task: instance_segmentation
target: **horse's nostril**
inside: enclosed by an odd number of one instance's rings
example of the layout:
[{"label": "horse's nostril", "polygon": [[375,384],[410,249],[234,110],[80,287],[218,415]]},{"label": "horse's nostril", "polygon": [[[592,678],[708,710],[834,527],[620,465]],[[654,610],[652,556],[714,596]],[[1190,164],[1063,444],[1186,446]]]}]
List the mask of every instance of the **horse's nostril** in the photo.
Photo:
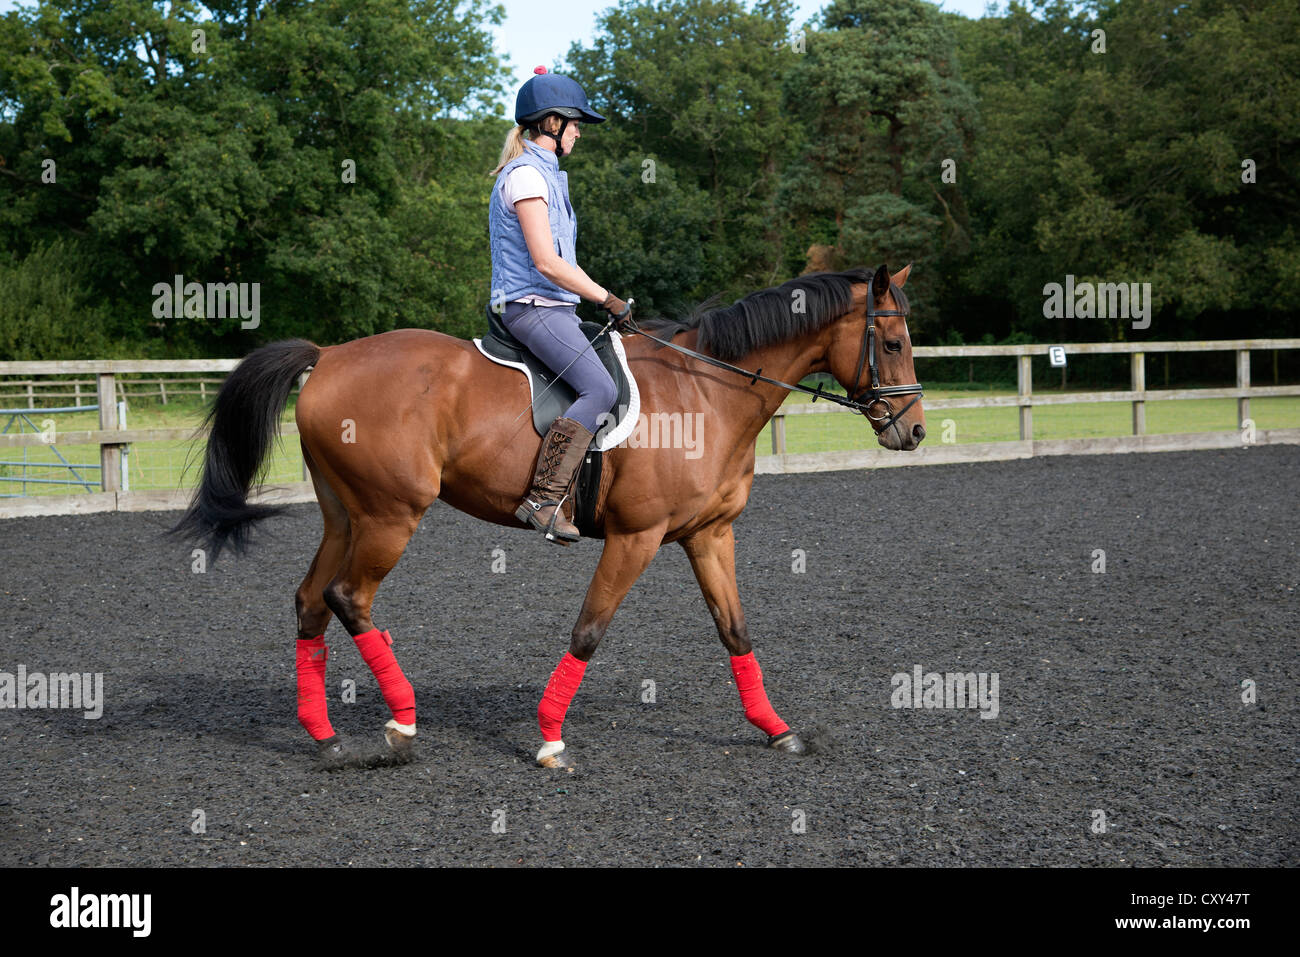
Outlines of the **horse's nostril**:
[{"label": "horse's nostril", "polygon": [[917,423],[912,430],[913,435],[917,442],[922,441],[925,437],[926,431],[923,425]]}]

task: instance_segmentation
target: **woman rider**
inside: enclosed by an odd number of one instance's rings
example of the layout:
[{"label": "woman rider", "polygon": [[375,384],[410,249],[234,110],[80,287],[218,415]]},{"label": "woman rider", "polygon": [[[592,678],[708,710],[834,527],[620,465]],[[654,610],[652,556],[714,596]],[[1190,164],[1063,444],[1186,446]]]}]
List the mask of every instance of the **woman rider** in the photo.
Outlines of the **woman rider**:
[{"label": "woman rider", "polygon": [[575,306],[583,298],[599,303],[611,316],[621,320],[629,314],[628,304],[591,280],[575,261],[576,218],[569,199],[566,173],[559,170],[558,158],[569,154],[580,135],[580,121],[603,122],[605,118],[591,110],[582,87],[570,78],[549,73],[540,65],[516,95],[515,126],[506,137],[489,206],[493,303],[504,303],[503,321],[508,331],[577,392],[577,399],[552,426],[543,440],[531,486],[515,517],[545,532],[548,540],[566,543],[578,540],[579,530],[562,516],[561,505],[596,431],[600,416],[610,410],[617,397],[616,386],[580,328]]}]

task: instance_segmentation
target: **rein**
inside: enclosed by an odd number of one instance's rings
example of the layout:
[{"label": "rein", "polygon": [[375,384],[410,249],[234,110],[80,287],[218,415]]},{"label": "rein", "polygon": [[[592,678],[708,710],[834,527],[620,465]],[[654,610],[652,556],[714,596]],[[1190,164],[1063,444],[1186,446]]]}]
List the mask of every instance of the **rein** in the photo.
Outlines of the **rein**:
[{"label": "rein", "polygon": [[[874,311],[874,292],[868,282],[866,298],[867,325],[865,329],[854,379],[855,387],[860,383],[864,364],[868,365],[870,376],[870,386],[844,397],[819,388],[810,389],[799,384],[791,384],[762,375],[762,368],[752,372],[710,356],[702,354],[649,334],[634,326],[631,331],[662,345],[716,367],[742,376],[750,380],[750,386],[759,381],[813,396],[813,402],[821,398],[863,414],[872,424],[874,430],[879,434],[892,425],[924,396],[920,383],[880,387],[876,353],[875,316],[907,316],[906,312],[896,310]],[[894,412],[888,396],[914,395],[911,401],[898,412]],[[884,415],[872,415],[871,408],[879,404],[885,407]],[[860,401],[865,396],[866,402]]]}]

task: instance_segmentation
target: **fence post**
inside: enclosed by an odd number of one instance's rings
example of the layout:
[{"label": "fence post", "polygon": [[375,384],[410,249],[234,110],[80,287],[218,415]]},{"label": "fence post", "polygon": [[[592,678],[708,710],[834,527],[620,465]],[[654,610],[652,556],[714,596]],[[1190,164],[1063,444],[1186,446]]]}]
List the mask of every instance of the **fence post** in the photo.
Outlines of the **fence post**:
[{"label": "fence post", "polygon": [[[120,476],[119,491],[130,491],[129,478],[129,463],[130,445],[124,444],[119,446]],[[125,402],[118,402],[118,427],[123,429],[127,428],[127,407]]]},{"label": "fence post", "polygon": [[[1238,350],[1237,355],[1237,389],[1248,389],[1250,385],[1250,350]],[[1237,425],[1240,429],[1244,421],[1250,417],[1250,398],[1242,395],[1237,402],[1238,408]]]},{"label": "fence post", "polygon": [[[1131,391],[1144,395],[1145,391],[1145,368],[1144,353],[1140,352],[1131,353]],[[1145,404],[1144,400],[1139,399],[1132,402],[1132,431],[1134,435],[1144,435],[1146,430],[1145,415]]]},{"label": "fence post", "polygon": [[[118,414],[115,377],[112,372],[98,374],[99,430],[116,430],[118,426]],[[121,449],[120,445],[100,444],[101,486],[103,491],[118,491],[120,487]]]},{"label": "fence post", "polygon": [[1032,418],[1032,383],[1031,364],[1032,356],[1028,354],[1018,355],[1018,393],[1019,415],[1019,434],[1022,441],[1031,440],[1033,431]]},{"label": "fence post", "polygon": [[771,442],[773,454],[779,455],[786,453],[785,418],[784,414],[779,408],[771,421]]}]

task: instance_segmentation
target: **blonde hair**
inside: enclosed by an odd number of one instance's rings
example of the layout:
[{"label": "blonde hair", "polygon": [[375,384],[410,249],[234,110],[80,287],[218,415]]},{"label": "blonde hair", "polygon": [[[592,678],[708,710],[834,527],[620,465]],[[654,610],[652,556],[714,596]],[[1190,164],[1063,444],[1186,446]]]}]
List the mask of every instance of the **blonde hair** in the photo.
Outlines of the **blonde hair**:
[{"label": "blonde hair", "polygon": [[[521,125],[516,125],[507,134],[502,148],[497,166],[487,175],[495,177],[508,164],[524,152],[524,137],[529,128]],[[543,129],[549,127],[553,129],[558,126],[558,122],[552,114],[542,118],[541,124]],[[533,138],[530,134],[529,139]]]}]

